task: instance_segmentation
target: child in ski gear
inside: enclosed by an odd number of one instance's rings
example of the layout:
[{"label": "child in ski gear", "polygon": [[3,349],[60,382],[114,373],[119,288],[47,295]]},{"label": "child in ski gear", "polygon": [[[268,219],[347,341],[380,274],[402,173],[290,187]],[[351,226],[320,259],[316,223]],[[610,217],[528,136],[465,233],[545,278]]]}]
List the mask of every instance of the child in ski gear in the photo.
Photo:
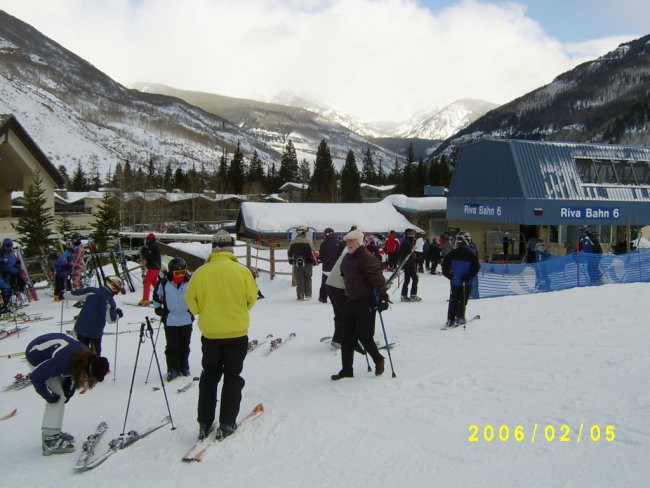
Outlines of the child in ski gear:
[{"label": "child in ski gear", "polygon": [[202,371],[199,383],[198,413],[197,418],[199,425],[199,439],[204,439],[212,429],[217,401],[217,390],[220,379],[223,375],[223,384],[221,394],[218,435],[224,437],[233,433],[236,428],[236,421],[240,407],[242,392],[245,382],[241,375],[248,347],[248,331],[250,323],[250,310],[256,302],[258,291],[255,281],[249,269],[239,263],[233,253],[234,240],[229,233],[222,229],[215,234],[213,242],[213,252],[207,259],[205,263],[196,270],[190,280],[185,296],[187,307],[192,314],[199,316],[198,327],[201,331],[202,355]]},{"label": "child in ski gear", "polygon": [[436,274],[437,267],[440,262],[441,258],[441,249],[437,240],[434,238],[429,248],[428,259],[430,262],[430,274]]},{"label": "child in ski gear", "polygon": [[162,259],[160,250],[156,241],[155,234],[149,233],[147,236],[145,245],[141,250],[141,256],[145,264],[146,272],[143,281],[143,295],[142,299],[138,304],[142,306],[148,306],[151,288],[157,285],[161,268]]},{"label": "child in ski gear", "polygon": [[306,227],[300,227],[296,229],[296,236],[291,242],[287,253],[297,285],[296,290],[298,300],[307,300],[311,298],[312,294],[312,279],[313,267],[315,263],[313,256],[314,247],[311,239],[307,238],[306,234],[308,230]]},{"label": "child in ski gear", "polygon": [[82,278],[85,271],[84,256],[84,248],[82,244],[80,234],[75,232],[71,237],[74,246],[72,254],[71,273],[70,277],[71,281],[72,289],[76,290],[82,288]]},{"label": "child in ski gear", "polygon": [[[405,231],[405,236],[399,250],[399,261],[401,262],[407,259],[403,266],[404,276],[404,281],[401,292],[401,301],[405,302],[418,301],[422,300],[417,295],[417,291],[419,279],[416,270],[416,257],[415,259],[413,248],[415,240],[415,231],[408,227]],[[408,295],[409,283],[411,283],[411,287],[410,296]]]},{"label": "child in ski gear", "polygon": [[164,327],[166,342],[165,354],[167,366],[167,380],[171,381],[180,375],[190,376],[189,358],[193,316],[189,311],[184,299],[189,283],[189,276],[186,262],[181,258],[176,257],[169,262],[165,276],[157,285],[153,293],[153,299],[156,315],[160,316]]},{"label": "child in ski gear", "polygon": [[449,252],[443,260],[442,267],[443,275],[450,280],[450,297],[449,301],[446,326],[451,327],[464,324],[466,320],[465,315],[467,300],[471,291],[471,284],[472,280],[478,273],[480,268],[480,264],[477,257],[468,247],[472,237],[466,232],[459,232],[456,237],[457,248]]},{"label": "child in ski gear", "polygon": [[106,322],[114,323],[123,316],[122,310],[116,307],[114,296],[122,290],[122,282],[119,278],[112,276],[106,278],[106,286],[96,287],[88,287],[70,292],[72,300],[83,301],[83,305],[76,320],[74,328],[78,340],[98,355],[101,355],[101,342]]},{"label": "child in ski gear", "polygon": [[374,334],[375,311],[378,305],[381,309],[386,309],[389,302],[386,283],[378,261],[363,245],[364,237],[362,231],[354,230],[345,235],[344,239],[348,252],[344,254],[341,263],[341,274],[344,279],[345,291],[347,299],[344,310],[342,346],[341,358],[342,366],[340,372],[331,376],[334,381],[353,376],[353,365],[355,345],[358,340],[375,362],[375,375],[381,375],[384,370],[384,358],[379,352],[373,338]]},{"label": "child in ski gear", "polygon": [[321,285],[319,291],[319,301],[322,303],[327,303],[328,293],[326,286],[327,279],[335,263],[342,252],[345,246],[343,242],[337,239],[332,228],[329,227],[325,229],[323,236],[323,240],[320,245],[318,254],[320,263],[322,263],[322,276]]},{"label": "child in ski gear", "polygon": [[28,344],[25,353],[26,359],[32,371],[30,377],[36,392],[47,402],[42,423],[42,445],[43,455],[60,454],[74,451],[74,438],[69,434],[62,431],[63,418],[65,406],[78,388],[93,388],[97,382],[102,382],[109,369],[109,363],[106,358],[98,356],[84,345],[66,334],[51,333],[38,336]]}]

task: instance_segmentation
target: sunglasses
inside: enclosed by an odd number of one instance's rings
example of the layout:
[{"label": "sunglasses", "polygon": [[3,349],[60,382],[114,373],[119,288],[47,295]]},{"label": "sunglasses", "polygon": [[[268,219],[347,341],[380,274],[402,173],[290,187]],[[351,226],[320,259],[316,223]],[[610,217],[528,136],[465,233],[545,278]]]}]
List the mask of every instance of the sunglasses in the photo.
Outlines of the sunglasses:
[{"label": "sunglasses", "polygon": [[186,275],[186,270],[175,270],[172,272],[172,276],[175,277],[182,277]]}]

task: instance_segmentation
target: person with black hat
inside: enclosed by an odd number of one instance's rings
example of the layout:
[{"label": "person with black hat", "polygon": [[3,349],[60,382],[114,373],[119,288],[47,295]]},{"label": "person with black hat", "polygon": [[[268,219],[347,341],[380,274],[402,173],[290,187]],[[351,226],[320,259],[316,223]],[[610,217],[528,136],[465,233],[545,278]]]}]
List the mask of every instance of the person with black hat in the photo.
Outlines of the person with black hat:
[{"label": "person with black hat", "polygon": [[159,278],[162,262],[162,258],[160,250],[156,241],[155,233],[149,233],[146,238],[145,246],[141,250],[141,258],[143,259],[146,270],[143,282],[143,293],[142,300],[137,304],[141,306],[149,306],[150,291],[157,285]]},{"label": "person with black hat", "polygon": [[156,314],[160,317],[164,327],[166,342],[165,354],[167,367],[167,381],[171,381],[180,375],[190,376],[189,358],[192,327],[194,317],[189,311],[184,296],[188,287],[190,278],[185,260],[179,257],[175,257],[167,264],[167,271],[164,278],[160,280],[155,289],[152,296]]},{"label": "person with black hat", "polygon": [[217,436],[221,439],[231,435],[237,427],[236,421],[240,406],[245,381],[241,375],[248,348],[248,331],[250,323],[250,311],[257,300],[258,290],[254,277],[247,267],[239,263],[233,252],[234,240],[227,231],[220,229],[213,238],[213,251],[202,266],[195,270],[184,297],[190,313],[199,316],[198,327],[201,331],[202,369],[199,384],[198,410],[199,440],[204,440],[213,429],[217,402],[217,390],[222,375],[223,379]]},{"label": "person with black hat", "polygon": [[[414,246],[416,234],[414,229],[408,228],[404,232],[405,236],[399,249],[399,262],[404,262],[402,268],[404,272],[404,282],[401,291],[401,302],[416,302],[422,300],[417,294],[419,279],[416,270],[417,265],[414,250]],[[408,295],[409,287],[410,283],[410,296]]]},{"label": "person with black hat", "polygon": [[320,245],[318,254],[320,263],[322,264],[322,279],[319,294],[319,301],[322,303],[327,303],[328,294],[326,284],[327,279],[334,265],[345,247],[344,243],[336,238],[334,231],[330,226],[324,230],[323,239]]},{"label": "person with black hat", "polygon": [[121,290],[123,286],[121,279],[114,276],[108,276],[104,286],[99,287],[88,287],[70,292],[70,298],[83,303],[74,327],[78,340],[88,347],[98,355],[101,355],[101,342],[107,321],[114,323],[123,316],[123,311],[117,307],[114,298]]},{"label": "person with black hat", "polygon": [[66,334],[50,333],[39,336],[30,342],[25,351],[25,357],[31,369],[30,378],[36,392],[47,402],[42,423],[42,453],[46,456],[71,452],[75,449],[73,436],[62,431],[63,418],[65,406],[78,388],[92,389],[98,382],[102,382],[109,369],[108,359],[97,355],[80,342]]}]

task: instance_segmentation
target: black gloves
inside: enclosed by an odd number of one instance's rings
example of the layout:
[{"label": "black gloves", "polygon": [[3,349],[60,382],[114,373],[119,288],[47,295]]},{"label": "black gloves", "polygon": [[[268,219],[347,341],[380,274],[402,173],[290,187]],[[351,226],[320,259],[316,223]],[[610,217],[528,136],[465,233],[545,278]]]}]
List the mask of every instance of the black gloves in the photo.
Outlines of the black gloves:
[{"label": "black gloves", "polygon": [[290,265],[293,265],[294,261],[294,260],[290,258],[288,261]]},{"label": "black gloves", "polygon": [[388,297],[381,299],[378,305],[378,310],[382,312],[387,310],[388,309],[390,304],[392,303]]},{"label": "black gloves", "polygon": [[47,402],[52,404],[57,403],[60,399],[61,398],[59,394],[55,393],[52,393],[52,397],[50,399],[46,399]]},{"label": "black gloves", "polygon": [[123,316],[123,311],[119,308],[117,308],[116,311],[117,316],[120,318],[124,317]]},{"label": "black gloves", "polygon": [[69,400],[75,393],[75,388],[71,377],[65,377],[63,386],[65,398],[65,402],[63,402],[67,404]]},{"label": "black gloves", "polygon": [[162,317],[163,315],[163,309],[162,307],[158,307],[154,309],[154,312],[157,316]]}]

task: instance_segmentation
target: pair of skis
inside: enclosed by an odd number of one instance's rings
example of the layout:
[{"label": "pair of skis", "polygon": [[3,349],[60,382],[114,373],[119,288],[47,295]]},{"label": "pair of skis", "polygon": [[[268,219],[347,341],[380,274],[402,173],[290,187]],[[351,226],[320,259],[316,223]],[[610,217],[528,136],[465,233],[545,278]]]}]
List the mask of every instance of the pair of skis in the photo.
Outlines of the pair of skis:
[{"label": "pair of skis", "polygon": [[480,315],[476,315],[466,320],[464,324],[455,323],[449,326],[445,325],[440,329],[443,330],[449,330],[460,327],[462,325],[462,328],[465,329],[467,324],[474,321],[481,319]]},{"label": "pair of skis", "polygon": [[32,384],[30,374],[25,374],[19,373],[15,375],[13,382],[9,385],[4,387],[2,391],[21,390],[28,387]]},{"label": "pair of skis", "polygon": [[[191,388],[194,384],[194,383],[199,381],[200,377],[196,376],[191,379],[191,380],[181,387],[177,388],[177,393],[181,393],[185,392]],[[162,388],[159,386],[155,386],[151,389],[154,391],[158,391]]]},{"label": "pair of skis", "polygon": [[265,350],[264,356],[267,356],[284,345],[289,342],[296,337],[296,333],[292,331],[286,339],[280,338],[271,339],[270,347],[266,352]]},{"label": "pair of skis", "polygon": [[[215,429],[208,437],[201,441],[197,441],[182,457],[182,461],[187,462],[200,462],[208,449],[217,443],[222,441],[226,438],[221,435],[219,429]],[[238,429],[244,424],[260,417],[264,412],[264,406],[260,403],[255,406],[237,425]]]},{"label": "pair of skis", "polygon": [[[325,336],[320,338],[320,342],[325,343],[329,345],[334,349],[340,349],[340,345],[339,347],[334,346],[332,343],[333,336]],[[382,349],[386,349],[386,345],[381,343],[380,341],[376,340],[375,343],[380,350]],[[396,346],[396,342],[389,342],[388,347],[392,349]]]},{"label": "pair of skis", "polygon": [[152,433],[158,430],[171,422],[170,416],[166,416],[160,423],[141,432],[132,430],[126,434],[122,434],[118,437],[113,439],[109,442],[108,449],[102,454],[95,456],[95,448],[108,427],[105,422],[101,422],[94,433],[88,436],[83,445],[80,457],[74,468],[75,472],[82,472],[91,470],[103,463],[111,456],[120,450],[124,449]]}]

